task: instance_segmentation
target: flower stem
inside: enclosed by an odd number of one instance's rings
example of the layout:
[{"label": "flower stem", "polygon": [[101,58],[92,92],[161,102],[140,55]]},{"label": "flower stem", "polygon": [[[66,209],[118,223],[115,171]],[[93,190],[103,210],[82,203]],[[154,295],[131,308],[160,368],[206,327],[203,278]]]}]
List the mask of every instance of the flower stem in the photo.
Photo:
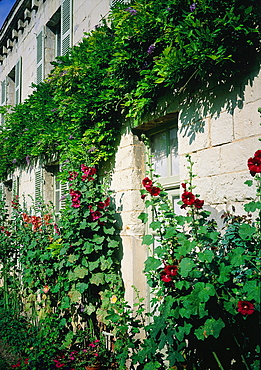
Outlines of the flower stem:
[{"label": "flower stem", "polygon": [[218,364],[218,365],[221,370],[225,370],[222,365],[217,355],[213,350],[212,353],[215,359]]}]

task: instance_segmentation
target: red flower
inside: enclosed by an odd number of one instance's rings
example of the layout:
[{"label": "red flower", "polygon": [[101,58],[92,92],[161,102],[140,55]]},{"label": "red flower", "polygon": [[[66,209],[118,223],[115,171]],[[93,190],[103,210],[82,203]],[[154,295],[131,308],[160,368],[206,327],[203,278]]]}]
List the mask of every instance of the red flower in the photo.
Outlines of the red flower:
[{"label": "red flower", "polygon": [[167,282],[167,283],[172,281],[172,279],[170,275],[166,274],[164,270],[161,272],[161,279],[163,282]]},{"label": "red flower", "polygon": [[261,150],[257,150],[254,154],[254,156],[261,159]]},{"label": "red flower", "polygon": [[145,199],[146,195],[147,194],[142,194],[141,197],[141,199]]},{"label": "red flower", "polygon": [[160,194],[161,190],[159,187],[156,187],[154,186],[149,189],[147,189],[152,196],[158,196]]},{"label": "red flower", "polygon": [[247,301],[239,301],[238,303],[238,307],[237,311],[241,313],[243,315],[249,315],[253,313],[254,311],[254,306],[251,302]]},{"label": "red flower", "polygon": [[97,173],[97,171],[95,167],[91,167],[85,166],[83,163],[81,166],[81,169],[84,174],[82,176],[82,180],[85,181],[86,179],[91,180],[95,180],[93,179],[95,178],[91,177]]},{"label": "red flower", "polygon": [[181,183],[182,188],[185,190],[186,190],[186,183]]},{"label": "red flower", "polygon": [[192,205],[195,201],[195,195],[194,197],[193,193],[185,191],[184,191],[182,195],[182,200],[185,205]]},{"label": "red flower", "polygon": [[95,221],[99,219],[101,216],[102,218],[102,214],[97,210],[95,211],[90,211],[90,215],[89,217],[90,221]]},{"label": "red flower", "polygon": [[202,208],[204,204],[204,200],[201,200],[197,198],[197,200],[196,198],[193,204],[197,209],[201,209]]},{"label": "red flower", "polygon": [[176,265],[166,265],[164,268],[164,272],[168,275],[173,276],[177,275],[178,270],[178,266]]},{"label": "red flower", "polygon": [[70,193],[72,200],[72,207],[77,208],[81,207],[80,206],[80,199],[82,195],[82,193],[81,192],[76,190],[77,191],[75,191],[71,189],[70,188]]},{"label": "red flower", "polygon": [[256,173],[261,173],[261,150],[257,150],[259,151],[256,151],[253,158],[252,157],[248,159],[248,167],[251,175],[254,176],[255,176]]},{"label": "red flower", "polygon": [[152,186],[152,180],[151,180],[147,177],[145,177],[142,181],[142,185],[144,186],[146,190],[149,190]]},{"label": "red flower", "polygon": [[68,180],[71,181],[75,180],[77,178],[78,174],[76,171],[69,171],[69,175]]},{"label": "red flower", "polygon": [[108,197],[104,202],[100,201],[100,203],[99,201],[97,205],[99,209],[103,209],[109,206],[110,202],[110,198]]}]

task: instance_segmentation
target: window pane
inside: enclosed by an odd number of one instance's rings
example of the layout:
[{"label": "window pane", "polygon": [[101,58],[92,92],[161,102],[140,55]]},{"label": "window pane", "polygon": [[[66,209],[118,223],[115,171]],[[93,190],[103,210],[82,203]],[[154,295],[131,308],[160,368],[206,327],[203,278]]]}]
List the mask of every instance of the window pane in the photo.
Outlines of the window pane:
[{"label": "window pane", "polygon": [[152,159],[154,166],[155,173],[161,175],[159,176],[164,177],[168,176],[167,159],[167,135],[166,131],[159,133],[152,136],[151,141],[151,147],[152,153],[154,157]]},{"label": "window pane", "polygon": [[170,130],[170,144],[171,162],[171,175],[178,175],[179,173],[179,165],[178,148],[177,129],[178,128],[174,128]]}]

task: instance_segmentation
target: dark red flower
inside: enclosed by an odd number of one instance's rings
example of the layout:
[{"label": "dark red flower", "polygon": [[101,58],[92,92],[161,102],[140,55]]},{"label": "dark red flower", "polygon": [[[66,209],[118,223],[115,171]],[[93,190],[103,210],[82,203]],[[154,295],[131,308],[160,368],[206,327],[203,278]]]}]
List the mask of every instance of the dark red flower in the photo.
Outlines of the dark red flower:
[{"label": "dark red flower", "polygon": [[145,199],[146,195],[147,194],[142,194],[141,197],[141,199]]},{"label": "dark red flower", "polygon": [[164,267],[164,271],[167,275],[172,276],[176,276],[178,271],[178,266],[176,265],[167,265]]},{"label": "dark red flower", "polygon": [[70,190],[70,195],[72,199],[72,207],[77,208],[81,207],[80,206],[80,198],[82,197],[82,193],[81,192],[77,190],[75,191],[71,189]]},{"label": "dark red flower", "polygon": [[197,209],[201,209],[202,208],[204,204],[204,200],[201,200],[197,198],[197,200],[196,198],[193,204]]},{"label": "dark red flower", "polygon": [[102,214],[97,210],[95,211],[90,211],[90,215],[89,217],[90,221],[95,221],[102,217]]},{"label": "dark red flower", "polygon": [[75,180],[77,178],[78,174],[76,171],[69,171],[69,175],[68,180],[71,181]]},{"label": "dark red flower", "polygon": [[193,204],[195,200],[195,195],[194,197],[193,193],[185,191],[184,191],[182,195],[182,200],[185,205],[191,205]]},{"label": "dark red flower", "polygon": [[185,190],[186,190],[186,183],[181,183],[182,188]]},{"label": "dark red flower", "polygon": [[158,196],[160,194],[161,190],[159,187],[152,186],[150,189],[147,189],[152,196]]},{"label": "dark red flower", "polygon": [[95,167],[89,167],[83,164],[81,165],[81,169],[84,174],[82,176],[82,180],[85,181],[86,179],[91,180],[95,180],[93,179],[95,178],[91,177],[97,173],[97,171]]},{"label": "dark red flower", "polygon": [[172,279],[170,275],[166,274],[167,273],[163,270],[161,273],[161,279],[163,282],[167,282],[167,283],[172,281]]},{"label": "dark red flower", "polygon": [[254,157],[260,158],[261,160],[261,150],[257,150],[254,154]]},{"label": "dark red flower", "polygon": [[149,190],[152,186],[152,180],[151,180],[147,177],[145,177],[142,181],[142,185],[144,186],[146,190]]},{"label": "dark red flower", "polygon": [[238,303],[238,307],[237,311],[241,313],[243,315],[249,315],[253,313],[254,311],[254,306],[251,302],[247,301],[239,301]]},{"label": "dark red flower", "polygon": [[254,153],[259,155],[253,157],[248,159],[248,167],[251,175],[254,176],[255,176],[256,173],[261,173],[261,156],[258,156],[260,155],[259,152],[261,152],[261,151],[256,151],[258,152]]}]

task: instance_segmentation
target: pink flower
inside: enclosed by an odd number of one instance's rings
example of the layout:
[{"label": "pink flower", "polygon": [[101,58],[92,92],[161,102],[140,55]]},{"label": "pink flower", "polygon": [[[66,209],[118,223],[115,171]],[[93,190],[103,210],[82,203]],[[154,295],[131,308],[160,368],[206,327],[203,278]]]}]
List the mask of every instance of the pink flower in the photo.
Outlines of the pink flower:
[{"label": "pink flower", "polygon": [[43,287],[43,291],[45,294],[49,292],[50,289],[48,285],[46,285]]}]

